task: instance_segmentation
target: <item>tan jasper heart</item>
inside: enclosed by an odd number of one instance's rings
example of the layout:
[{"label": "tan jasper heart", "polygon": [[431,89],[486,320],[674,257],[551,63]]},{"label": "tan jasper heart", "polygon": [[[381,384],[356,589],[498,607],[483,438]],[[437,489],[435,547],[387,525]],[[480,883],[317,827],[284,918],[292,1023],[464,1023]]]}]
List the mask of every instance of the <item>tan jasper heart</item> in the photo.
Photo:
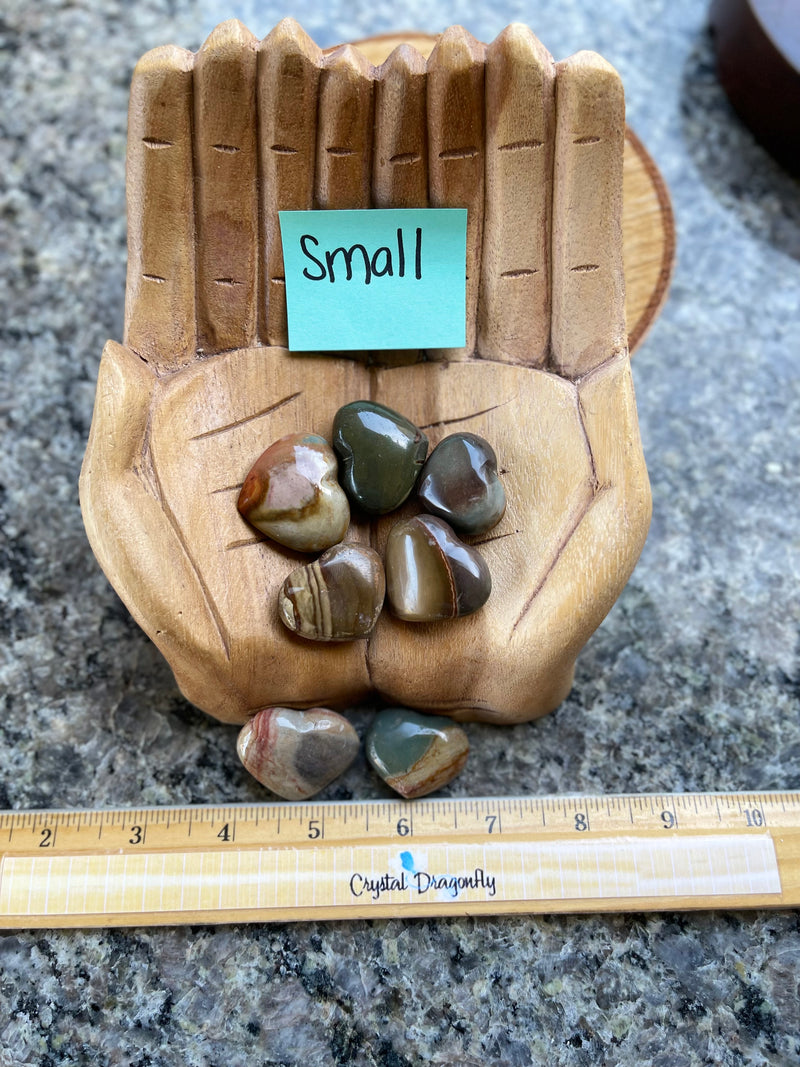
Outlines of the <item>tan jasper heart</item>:
[{"label": "tan jasper heart", "polygon": [[386,547],[386,561],[388,596],[392,612],[405,621],[431,621],[471,614],[484,605],[491,591],[491,579],[487,564],[479,552],[462,542],[447,523],[434,516],[422,515],[397,524],[390,532]]}]

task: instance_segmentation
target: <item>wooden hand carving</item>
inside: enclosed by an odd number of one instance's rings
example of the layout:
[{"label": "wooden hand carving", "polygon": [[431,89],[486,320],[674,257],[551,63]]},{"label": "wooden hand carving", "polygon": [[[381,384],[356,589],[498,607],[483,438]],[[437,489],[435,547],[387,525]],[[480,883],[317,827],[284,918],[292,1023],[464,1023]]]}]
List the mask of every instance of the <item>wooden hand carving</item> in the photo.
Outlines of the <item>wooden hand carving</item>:
[{"label": "wooden hand carving", "polygon": [[[242,722],[264,705],[345,707],[375,695],[395,703],[471,719],[511,724],[552,710],[570,690],[576,655],[617,598],[642,549],[650,517],[649,485],[640,443],[625,334],[621,223],[624,102],[619,76],[601,57],[583,52],[557,65],[529,30],[513,24],[486,48],[457,26],[444,33],[429,59],[403,45],[377,70],[349,45],[325,57],[294,22],[285,20],[260,44],[236,21],[217,27],[196,56],[171,46],[154,50],[138,63],[132,85],[129,136],[129,265],[124,342],[107,344],[100,369],[95,413],[81,481],[82,508],[90,541],[105,572],[134,616],[166,656],[187,699],[224,721]],[[484,436],[497,452],[509,504],[502,522],[478,543],[493,575],[493,594],[479,613],[450,622],[409,625],[385,610],[370,640],[323,646],[291,635],[277,619],[277,591],[300,557],[260,537],[238,515],[235,498],[252,461],[276,438],[299,429],[330,436],[334,412],[345,403],[366,397],[387,404],[425,429],[433,447],[445,434],[464,429]],[[277,210],[429,206],[468,207],[467,345],[463,350],[380,354],[361,360],[289,354]],[[395,515],[352,524],[348,537],[382,549]]]}]

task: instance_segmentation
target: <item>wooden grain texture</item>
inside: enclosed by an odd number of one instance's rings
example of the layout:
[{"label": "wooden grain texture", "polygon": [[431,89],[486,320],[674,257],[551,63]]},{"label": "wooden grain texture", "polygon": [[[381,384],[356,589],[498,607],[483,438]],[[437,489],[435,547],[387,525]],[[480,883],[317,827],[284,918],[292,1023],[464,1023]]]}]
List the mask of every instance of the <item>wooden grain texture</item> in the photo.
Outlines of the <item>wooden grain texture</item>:
[{"label": "wooden grain texture", "polygon": [[160,47],[144,55],[134,70],[130,95],[127,171],[128,205],[128,262],[124,342],[156,366],[180,366],[194,360],[196,345],[192,112],[194,55],[172,46]]},{"label": "wooden grain texture", "polygon": [[380,67],[376,84],[376,104],[374,130],[372,204],[375,208],[423,208],[428,206],[428,154],[426,117],[427,99],[426,64],[421,54],[407,44],[398,46]]},{"label": "wooden grain texture", "polygon": [[197,54],[194,71],[194,119],[198,348],[204,352],[216,352],[254,344],[257,336],[258,282],[257,112],[256,103],[257,41],[236,19],[217,26]]},{"label": "wooden grain texture", "polygon": [[623,167],[623,206],[622,210],[623,256],[625,271],[625,301],[629,354],[633,355],[652,326],[666,301],[675,260],[676,244],[675,224],[669,193],[663,178],[641,141],[628,126],[626,133]]},{"label": "wooden grain texture", "polygon": [[318,208],[332,210],[370,208],[370,193],[372,158],[373,92],[373,69],[362,54],[347,44],[327,56],[322,74],[317,122],[317,154],[315,204]]},{"label": "wooden grain texture", "polygon": [[574,379],[628,346],[625,325],[623,251],[621,227],[624,123],[624,94],[618,73],[596,53],[582,52],[558,64],[556,84],[557,129],[553,180],[551,357],[556,370]]},{"label": "wooden grain texture", "polygon": [[[186,697],[220,719],[238,723],[266,705],[346,707],[371,696],[456,717],[504,723],[527,720],[555,708],[570,688],[577,653],[613,604],[639,556],[650,518],[650,492],[638,431],[622,314],[622,180],[637,190],[639,217],[649,223],[646,165],[624,180],[622,93],[617,75],[602,59],[582,54],[556,68],[529,30],[514,25],[487,49],[458,26],[442,35],[428,57],[403,46],[378,70],[363,52],[347,45],[322,56],[296,23],[286,19],[260,44],[236,21],[216,28],[197,56],[159,49],[140,62],[133,84],[129,182],[131,254],[125,346],[109,342],[103,358],[80,490],[87,531],[101,564],[130,610],[167,658]],[[300,430],[330,437],[335,410],[363,397],[379,401],[409,416],[435,442],[458,429],[482,434],[497,451],[508,498],[507,511],[497,528],[477,541],[494,578],[490,602],[473,616],[442,624],[403,624],[384,611],[370,640],[335,646],[308,644],[277,621],[277,591],[302,558],[268,541],[244,522],[234,503],[252,461],[276,438]],[[406,357],[364,360],[290,353],[278,344],[285,331],[276,214],[282,207],[359,208],[426,203],[468,207],[467,347],[403,366]],[[641,253],[642,316],[653,316],[667,284],[669,255],[664,240]],[[383,548],[391,519],[367,522],[355,516],[347,537]],[[163,269],[165,280],[143,284],[143,273]],[[571,270],[590,262],[598,272]],[[395,518],[414,512],[412,501]]]},{"label": "wooden grain texture", "polygon": [[466,310],[466,343],[463,349],[435,351],[433,358],[468,358],[475,351],[477,330],[476,326],[484,211],[484,58],[485,48],[461,27],[455,26],[447,30],[438,40],[428,60],[428,103],[429,199],[431,207],[462,207],[467,209]]},{"label": "wooden grain texture", "polygon": [[486,358],[544,367],[550,352],[550,233],[555,116],[555,69],[553,59],[527,27],[514,24],[501,33],[486,51],[486,198],[478,321],[480,354]]},{"label": "wooden grain texture", "polygon": [[[399,44],[378,68],[375,86],[375,105],[372,192],[372,205],[376,208],[423,208],[428,206],[427,74],[425,60],[417,50],[406,44]],[[396,366],[416,362],[421,358],[421,352],[412,350],[384,350],[372,356],[382,364]]]},{"label": "wooden grain texture", "polygon": [[258,106],[260,121],[258,140],[260,167],[260,237],[263,250],[261,296],[261,337],[268,345],[288,345],[283,254],[278,210],[309,210],[313,208],[316,153],[316,120],[318,87],[323,58],[319,49],[292,19],[284,19],[261,43],[258,58]]},{"label": "wooden grain texture", "polygon": [[[625,302],[629,352],[632,356],[657,317],[667,297],[675,256],[675,227],[669,193],[657,167],[640,140],[630,128],[626,126],[623,167],[623,205],[622,209],[623,255],[625,270]],[[357,46],[375,66],[380,66],[392,51],[402,43],[412,46],[424,56],[429,56],[437,37],[425,34],[387,34],[356,42]]]}]

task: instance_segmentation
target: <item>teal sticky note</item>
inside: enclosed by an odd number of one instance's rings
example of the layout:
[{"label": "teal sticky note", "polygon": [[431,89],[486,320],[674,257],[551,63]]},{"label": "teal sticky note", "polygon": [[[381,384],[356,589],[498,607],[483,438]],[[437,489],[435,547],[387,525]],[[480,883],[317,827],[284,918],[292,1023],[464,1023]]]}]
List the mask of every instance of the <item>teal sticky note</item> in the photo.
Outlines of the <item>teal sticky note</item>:
[{"label": "teal sticky note", "polygon": [[283,211],[279,212],[284,258],[289,341],[291,351],[333,351],[461,347],[465,344],[466,209],[404,209]]}]

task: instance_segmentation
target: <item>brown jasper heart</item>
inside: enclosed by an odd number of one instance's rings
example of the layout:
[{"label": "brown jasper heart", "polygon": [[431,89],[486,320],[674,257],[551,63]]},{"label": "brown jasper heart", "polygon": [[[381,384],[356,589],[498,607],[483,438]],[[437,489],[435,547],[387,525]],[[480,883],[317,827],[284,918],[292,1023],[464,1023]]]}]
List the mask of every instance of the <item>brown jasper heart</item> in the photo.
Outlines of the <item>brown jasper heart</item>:
[{"label": "brown jasper heart", "polygon": [[304,638],[319,641],[344,641],[367,637],[375,625],[382,607],[386,590],[383,564],[377,552],[361,544],[343,543],[329,549],[314,563],[296,568],[286,580],[279,595],[279,614],[284,625]]},{"label": "brown jasper heart", "polygon": [[339,714],[324,708],[313,708],[306,711],[277,707],[260,710],[241,730],[237,742],[237,751],[244,766],[259,782],[278,795],[289,800],[302,800],[321,790],[349,767],[358,753],[359,739],[354,727]]},{"label": "brown jasper heart", "polygon": [[278,439],[258,459],[247,475],[236,506],[246,520],[270,538],[287,547],[304,552],[317,552],[336,544],[345,536],[349,523],[350,515],[347,497],[337,481],[337,457],[323,437],[308,433],[293,433]]},{"label": "brown jasper heart", "polygon": [[390,532],[386,546],[386,574],[388,598],[392,612],[405,621],[431,621],[468,615],[483,606],[491,593],[491,578],[487,564],[478,552],[461,541],[447,523],[435,516],[421,515],[395,525]]},{"label": "brown jasper heart", "polygon": [[473,535],[485,533],[499,522],[503,515],[506,505],[505,491],[499,478],[496,455],[491,445],[477,434],[462,432],[445,437],[430,455],[422,472],[418,489],[418,496],[425,509],[442,518],[462,533]]}]

